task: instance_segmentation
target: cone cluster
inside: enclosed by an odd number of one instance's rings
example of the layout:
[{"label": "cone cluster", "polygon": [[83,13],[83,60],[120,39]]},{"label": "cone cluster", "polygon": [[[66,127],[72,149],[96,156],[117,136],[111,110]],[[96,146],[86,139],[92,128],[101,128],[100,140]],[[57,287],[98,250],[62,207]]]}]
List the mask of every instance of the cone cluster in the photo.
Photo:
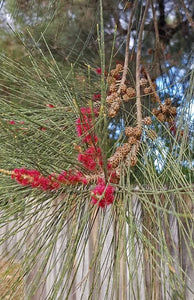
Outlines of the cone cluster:
[{"label": "cone cluster", "polygon": [[154,108],[152,111],[152,112],[157,118],[160,122],[164,122],[173,123],[174,121],[174,119],[177,113],[176,107],[174,107],[173,108],[171,99],[167,98],[164,104],[161,104],[159,108]]},{"label": "cone cluster", "polygon": [[[140,85],[144,94],[146,95],[152,93],[152,89],[150,85],[149,86],[149,81],[144,77],[143,76],[140,80]],[[151,83],[155,86],[154,87],[156,86],[154,84],[156,83]]]},{"label": "cone cluster", "polygon": [[138,139],[134,145],[133,144],[131,150],[128,154],[125,160],[125,164],[127,167],[131,166],[129,167],[134,167],[136,165],[137,161],[137,157],[139,150],[140,145],[140,141]]},{"label": "cone cluster", "polygon": [[110,75],[107,80],[110,85],[109,88],[109,94],[106,99],[106,102],[108,106],[108,116],[112,118],[116,116],[120,108],[120,106],[122,101],[127,102],[136,96],[136,92],[134,88],[124,83],[121,83],[121,74],[123,70],[123,66],[121,64],[117,64],[115,69],[111,70]]},{"label": "cone cluster", "polygon": [[113,168],[117,168],[120,162],[124,160],[129,152],[130,152],[131,148],[131,145],[128,143],[124,143],[122,146],[118,147],[117,146],[116,152],[113,154],[114,155],[110,157],[108,161],[111,165]]},{"label": "cone cluster", "polygon": [[128,138],[128,142],[119,147],[117,147],[116,152],[109,158],[109,162],[113,168],[117,168],[117,173],[119,173],[119,167],[118,167],[121,161],[124,161],[127,166],[134,166],[137,162],[137,156],[139,148],[140,140],[142,132],[141,128],[137,127],[126,127],[125,129],[125,133]]},{"label": "cone cluster", "polygon": [[150,116],[146,117],[141,121],[144,123],[144,124],[148,126],[152,124],[152,121]]}]

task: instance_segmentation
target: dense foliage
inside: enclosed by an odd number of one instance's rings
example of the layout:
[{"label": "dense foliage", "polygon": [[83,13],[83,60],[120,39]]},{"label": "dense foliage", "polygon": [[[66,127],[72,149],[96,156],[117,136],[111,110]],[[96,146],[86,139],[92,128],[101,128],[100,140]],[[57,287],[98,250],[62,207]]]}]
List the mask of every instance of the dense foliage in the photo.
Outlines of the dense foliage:
[{"label": "dense foliage", "polygon": [[[193,264],[192,215],[193,180],[192,176],[193,124],[193,75],[192,49],[193,25],[191,9],[192,1],[143,0],[127,1],[103,1],[81,0],[68,1],[42,0],[9,0],[1,2],[0,45],[1,49],[0,100],[1,109],[0,120],[0,178],[1,228],[2,232],[1,247],[20,232],[24,234],[9,252],[3,249],[1,259],[14,261],[19,255],[22,267],[11,287],[11,298],[21,282],[27,282],[27,290],[23,289],[28,299],[33,299],[33,294],[40,293],[41,286],[49,279],[49,291],[44,299],[68,299],[76,291],[75,282],[81,287],[81,299],[85,299],[84,291],[88,283],[88,299],[101,292],[104,277],[105,286],[103,291],[105,299],[167,299],[184,299],[193,295],[190,268]],[[87,246],[92,249],[87,266],[80,272],[80,265],[84,265]],[[49,276],[60,261],[61,265],[53,283]],[[58,244],[64,238],[66,245]],[[7,290],[1,297],[6,297]]]}]

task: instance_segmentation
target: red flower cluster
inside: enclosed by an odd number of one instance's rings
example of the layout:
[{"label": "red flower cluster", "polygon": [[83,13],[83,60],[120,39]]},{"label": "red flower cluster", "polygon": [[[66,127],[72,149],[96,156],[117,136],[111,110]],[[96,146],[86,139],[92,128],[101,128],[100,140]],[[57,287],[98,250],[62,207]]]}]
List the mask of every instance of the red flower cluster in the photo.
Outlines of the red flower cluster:
[{"label": "red flower cluster", "polygon": [[86,179],[82,173],[78,171],[74,171],[70,170],[69,171],[65,171],[60,174],[57,178],[58,181],[64,184],[71,185],[73,185],[79,183],[86,184],[88,183]]},{"label": "red flower cluster", "polygon": [[[92,112],[91,108],[85,107],[80,108],[81,115],[77,120],[76,125],[78,136],[84,136],[82,140],[83,143],[86,143],[86,151],[79,153],[77,158],[84,168],[91,172],[95,172],[95,174],[101,174],[102,177],[102,164],[103,166],[102,153],[101,148],[97,146],[98,141],[98,137],[94,134],[93,125],[93,118],[97,116],[98,114],[96,110]],[[12,172],[12,178],[16,180],[20,184],[38,188],[44,190],[51,190],[60,188],[63,184],[70,185],[74,185],[80,183],[85,185],[89,183],[85,175],[81,172],[77,170],[73,170],[63,171],[60,175],[52,174],[47,176],[43,176],[39,171],[35,170],[29,170],[25,168],[15,169]],[[106,185],[104,180],[100,176],[97,186],[93,190],[91,195],[93,204],[96,204],[100,207],[104,207],[114,202],[114,193],[115,189],[111,184]],[[109,179],[111,183],[115,183],[118,179],[116,175],[115,171],[113,171],[111,165],[108,165],[108,169]],[[41,130],[45,130],[42,127]]]},{"label": "red flower cluster", "polygon": [[59,183],[57,183],[56,178],[55,179],[54,175],[50,175],[47,177],[43,176],[39,171],[35,170],[30,170],[23,168],[19,169],[14,169],[12,174],[12,178],[16,180],[19,184],[25,185],[29,185],[34,188],[35,187],[45,190],[52,190],[60,187]]},{"label": "red flower cluster", "polygon": [[102,69],[101,68],[97,68],[95,69],[97,74],[100,75],[102,74]]},{"label": "red flower cluster", "polygon": [[[87,143],[89,144],[93,144],[97,143],[98,139],[96,135],[95,135],[91,132],[93,127],[93,123],[92,112],[91,108],[82,107],[80,110],[81,114],[80,118],[77,119],[76,123],[76,127],[78,135],[79,136],[84,136],[82,140],[82,141]],[[95,118],[98,114],[96,110],[93,111],[93,115]]]},{"label": "red flower cluster", "polygon": [[94,94],[92,100],[95,101],[100,101],[101,99],[101,94]]},{"label": "red flower cluster", "polygon": [[12,120],[11,120],[7,122],[9,123],[8,124],[12,125],[16,125],[17,123],[20,124],[24,124],[26,122],[22,121],[19,121],[18,123],[18,120],[16,124],[16,121]]},{"label": "red flower cluster", "polygon": [[93,204],[97,204],[100,207],[104,207],[113,203],[114,199],[114,196],[115,188],[109,184],[107,186],[102,178],[98,180],[98,185],[94,188],[91,194],[92,202]]},{"label": "red flower cluster", "polygon": [[7,123],[13,125],[17,123],[13,120],[11,120]]},{"label": "red flower cluster", "polygon": [[[91,130],[93,126],[93,119],[91,118],[92,112],[90,108],[80,108],[82,115],[77,121],[77,128],[78,136],[85,134],[83,141],[90,145],[85,151],[79,154],[77,159],[82,163],[83,167],[90,171],[94,172],[98,172],[98,171],[102,172],[102,166],[103,164],[101,147],[97,147],[98,138]],[[114,191],[115,191],[114,187],[109,184],[107,186],[102,178],[98,178],[98,185],[94,189],[91,194],[92,198],[92,203],[97,205],[101,207],[104,207],[114,202]],[[112,171],[111,165],[108,165],[108,170],[110,182],[115,183],[118,179],[116,177],[116,173]],[[90,129],[91,134],[87,134]],[[97,114],[97,112],[94,112],[95,117]],[[82,124],[80,123],[82,118]]]},{"label": "red flower cluster", "polygon": [[16,180],[19,184],[21,184],[25,186],[30,186],[34,188],[38,188],[44,190],[50,190],[57,189],[61,187],[61,184],[64,184],[73,185],[78,183],[87,184],[87,180],[86,179],[82,173],[77,171],[65,171],[61,174],[57,176],[55,174],[49,175],[47,177],[42,175],[39,171],[35,170],[29,170],[25,168],[20,168],[22,169],[14,169],[12,174],[12,178]]},{"label": "red flower cluster", "polygon": [[97,171],[97,168],[100,166],[102,166],[102,160],[101,149],[98,147],[92,147],[94,146],[90,147],[83,153],[80,153],[78,156],[78,161],[80,161],[86,169],[90,170],[91,171]]},{"label": "red flower cluster", "polygon": [[54,108],[54,105],[50,104],[46,104],[46,106],[50,108]]}]

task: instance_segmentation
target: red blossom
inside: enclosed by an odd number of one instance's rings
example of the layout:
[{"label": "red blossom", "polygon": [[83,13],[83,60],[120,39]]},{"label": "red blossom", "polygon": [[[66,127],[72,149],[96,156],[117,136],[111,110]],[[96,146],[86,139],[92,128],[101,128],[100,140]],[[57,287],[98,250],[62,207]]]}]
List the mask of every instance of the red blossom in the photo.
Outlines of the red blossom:
[{"label": "red blossom", "polygon": [[95,70],[98,75],[101,75],[102,73],[102,69],[100,68],[96,68]]},{"label": "red blossom", "polygon": [[53,183],[51,179],[44,176],[38,171],[36,170],[30,170],[23,168],[19,169],[14,169],[13,171],[12,178],[16,180],[19,183],[23,185],[29,185],[34,188],[35,187],[45,190],[49,190],[53,189]]},{"label": "red blossom", "polygon": [[15,124],[17,123],[13,120],[11,120],[7,123],[12,125]]},{"label": "red blossom", "polygon": [[54,105],[50,104],[46,104],[46,106],[50,108],[54,108]]},{"label": "red blossom", "polygon": [[114,196],[115,188],[111,185],[110,184],[106,185],[103,179],[99,179],[98,181],[98,185],[94,188],[91,194],[92,202],[93,204],[97,204],[100,208],[101,207],[105,208],[104,207],[109,205],[113,203],[114,199]]},{"label": "red blossom", "polygon": [[176,133],[176,126],[174,125],[170,127],[170,131],[175,137]]},{"label": "red blossom", "polygon": [[85,177],[82,173],[78,171],[68,170],[69,171],[65,171],[60,174],[57,179],[58,179],[58,181],[64,184],[69,184],[67,185],[80,183],[84,184],[87,184],[87,181]]},{"label": "red blossom", "polygon": [[43,176],[40,172],[36,170],[32,170],[24,168],[20,168],[22,169],[14,169],[12,175],[11,174],[12,179],[14,179],[20,184],[26,186],[30,186],[34,188],[38,188],[44,190],[52,190],[57,189],[61,187],[61,183],[64,184],[74,184],[78,183],[87,184],[87,180],[86,179],[82,173],[78,171],[71,171],[73,170],[65,171],[57,176],[53,174],[47,176]]},{"label": "red blossom", "polygon": [[[81,114],[80,118],[77,119],[76,123],[76,127],[78,135],[79,136],[84,136],[83,138],[83,142],[86,142],[90,144],[95,143],[98,141],[97,136],[94,136],[96,135],[90,133],[93,126],[92,112],[91,108],[86,107],[82,107],[81,109],[80,107]],[[95,117],[96,115],[97,117],[98,113],[96,109],[94,109],[93,113]]]},{"label": "red blossom", "polygon": [[100,101],[101,99],[101,94],[94,94],[92,100],[95,101]]},{"label": "red blossom", "polygon": [[[97,147],[98,137],[94,134],[93,129],[93,117],[97,117],[98,113],[96,109],[92,112],[92,109],[88,107],[81,107],[80,110],[80,116],[76,122],[76,127],[78,136],[83,136],[82,141],[87,143],[87,149],[83,152],[78,154],[77,160],[81,163],[83,167],[90,171],[95,172],[102,171],[103,160],[102,159],[102,152],[100,147]],[[63,171],[60,175],[52,174],[47,176],[43,176],[39,171],[35,170],[31,170],[24,168],[19,169],[14,169],[12,173],[12,178],[16,180],[20,184],[30,186],[34,188],[38,188],[44,190],[52,190],[60,188],[64,184],[69,185],[82,184],[87,185],[88,181],[85,175],[81,172],[77,170],[73,170]],[[93,190],[91,194],[92,203],[96,204],[100,207],[104,207],[113,203],[114,199],[114,195],[115,189],[111,184],[106,185],[104,180],[99,177],[97,185]],[[110,183],[118,183],[118,178],[115,171],[109,163],[107,169]],[[95,101],[100,100],[101,96],[100,94],[94,94]],[[51,104],[47,104],[48,107],[52,108],[55,107]],[[38,128],[43,131],[47,129],[43,127]],[[77,146],[81,152],[82,150],[81,146],[77,145]],[[15,121],[10,121],[10,124],[15,124]],[[98,69],[99,74],[101,74],[101,68]],[[22,120],[20,123],[23,124]]]},{"label": "red blossom", "polygon": [[85,152],[78,155],[78,161],[80,161],[86,169],[90,170],[91,171],[95,171],[98,169],[96,168],[102,165],[101,149],[98,147],[96,148],[92,146],[93,147],[89,147]]}]

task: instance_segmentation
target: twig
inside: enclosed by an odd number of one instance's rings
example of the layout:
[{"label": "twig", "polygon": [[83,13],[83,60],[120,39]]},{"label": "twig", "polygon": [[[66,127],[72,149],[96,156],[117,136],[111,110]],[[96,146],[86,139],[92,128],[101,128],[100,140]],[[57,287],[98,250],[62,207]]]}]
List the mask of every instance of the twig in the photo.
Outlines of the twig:
[{"label": "twig", "polygon": [[11,175],[15,172],[12,171],[9,171],[4,169],[0,169],[0,173],[7,175]]},{"label": "twig", "polygon": [[160,43],[159,34],[158,26],[157,21],[155,10],[153,3],[153,0],[151,0],[152,11],[153,15],[154,27],[155,31],[156,43],[156,57],[157,55],[158,54],[159,54]]},{"label": "twig", "polygon": [[141,128],[142,122],[142,117],[141,104],[140,85],[140,69],[141,53],[142,41],[142,37],[144,29],[145,21],[148,10],[150,4],[150,0],[148,0],[146,4],[142,20],[141,19],[141,24],[139,33],[138,38],[137,52],[136,61],[136,99],[137,117],[137,125],[140,129]]},{"label": "twig", "polygon": [[121,80],[118,91],[119,94],[120,92],[120,87],[125,83],[126,79],[127,71],[128,71],[129,59],[129,46],[131,30],[133,18],[137,4],[137,2],[139,1],[135,0],[131,13],[129,20],[127,34],[126,42],[125,55],[125,59],[124,63],[123,72]]},{"label": "twig", "polygon": [[144,70],[147,78],[149,82],[151,88],[154,96],[155,96],[156,101],[158,102],[161,107],[162,103],[156,91],[150,76],[145,66],[144,65]]},{"label": "twig", "polygon": [[186,6],[185,5],[184,1],[182,0],[180,0],[182,5],[182,7],[186,15],[188,20],[192,27],[193,29],[194,27],[194,21],[193,21],[191,16]]}]

